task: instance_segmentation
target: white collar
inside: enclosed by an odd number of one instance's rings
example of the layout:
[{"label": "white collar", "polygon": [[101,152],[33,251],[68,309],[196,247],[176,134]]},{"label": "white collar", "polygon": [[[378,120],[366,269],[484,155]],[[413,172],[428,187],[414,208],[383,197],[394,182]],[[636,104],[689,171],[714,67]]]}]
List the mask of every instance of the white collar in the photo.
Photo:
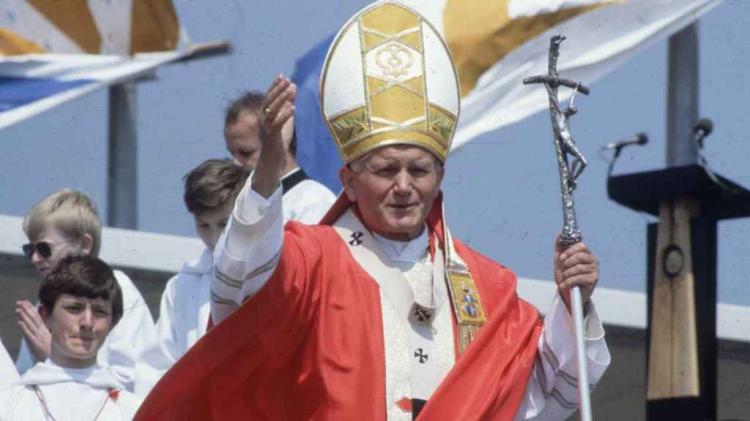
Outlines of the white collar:
[{"label": "white collar", "polygon": [[96,388],[105,388],[124,389],[124,387],[114,376],[107,367],[97,364],[91,366],[86,368],[66,368],[58,365],[47,359],[48,360],[36,364],[23,375],[18,383],[22,385],[34,386],[68,382],[83,383]]},{"label": "white collar", "polygon": [[396,262],[407,262],[414,263],[422,260],[427,256],[428,238],[428,230],[426,225],[419,236],[412,240],[406,242],[388,239],[373,232],[374,237],[385,254],[392,260]]},{"label": "white collar", "polygon": [[193,273],[203,274],[211,272],[213,268],[213,253],[206,248],[204,248],[202,254],[196,259],[188,261],[183,264],[182,271],[186,272]]},{"label": "white collar", "polygon": [[285,174],[281,177],[282,180],[288,177],[301,170],[302,169],[298,166],[293,169]]}]

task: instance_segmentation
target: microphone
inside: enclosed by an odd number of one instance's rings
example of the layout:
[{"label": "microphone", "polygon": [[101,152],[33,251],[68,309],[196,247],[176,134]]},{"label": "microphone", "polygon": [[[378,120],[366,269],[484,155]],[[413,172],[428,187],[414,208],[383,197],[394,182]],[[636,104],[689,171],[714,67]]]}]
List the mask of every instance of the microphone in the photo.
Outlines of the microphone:
[{"label": "microphone", "polygon": [[626,146],[637,144],[638,145],[644,145],[648,143],[648,137],[645,133],[641,132],[630,138],[621,140],[616,142],[612,142],[605,145],[601,149],[605,150],[609,150],[613,149],[618,150]]},{"label": "microphone", "polygon": [[702,118],[695,123],[693,127],[693,131],[694,139],[701,149],[703,147],[703,143],[706,137],[711,134],[713,128],[713,124],[711,120],[707,118]]}]

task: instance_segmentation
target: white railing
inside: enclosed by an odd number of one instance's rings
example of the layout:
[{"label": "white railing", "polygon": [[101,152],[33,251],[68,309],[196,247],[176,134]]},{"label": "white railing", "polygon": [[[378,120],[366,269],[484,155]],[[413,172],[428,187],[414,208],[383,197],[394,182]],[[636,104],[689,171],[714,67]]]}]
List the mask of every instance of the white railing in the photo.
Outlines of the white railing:
[{"label": "white railing", "polygon": [[[196,238],[161,234],[105,227],[102,232],[102,248],[99,256],[110,265],[137,269],[170,272],[175,272],[179,270],[184,261],[197,258],[203,249],[203,244]],[[22,229],[23,218],[14,216],[0,215],[0,253],[17,255],[21,255],[21,245],[28,241]]]},{"label": "white railing", "polygon": [[[137,269],[171,272],[177,272],[185,260],[196,258],[204,247],[198,239],[193,238],[113,228],[103,228],[103,245],[101,253],[102,259],[113,265]],[[594,301],[604,324],[640,329],[646,329],[646,293],[604,288],[599,287],[595,292]],[[717,310],[717,336],[722,339],[750,342],[750,307],[723,303],[719,303]],[[22,230],[22,217],[0,215],[0,253],[17,255],[21,254],[20,246],[28,241]],[[519,278],[518,294],[544,312],[549,306],[556,289],[552,281]]]}]

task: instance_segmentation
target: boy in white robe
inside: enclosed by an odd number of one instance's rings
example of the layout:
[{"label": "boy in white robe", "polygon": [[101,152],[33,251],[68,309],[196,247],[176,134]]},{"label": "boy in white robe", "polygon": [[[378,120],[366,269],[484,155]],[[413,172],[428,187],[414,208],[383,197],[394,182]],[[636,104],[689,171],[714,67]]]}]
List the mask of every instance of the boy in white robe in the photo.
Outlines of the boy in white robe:
[{"label": "boy in white robe", "polygon": [[177,275],[169,280],[162,295],[159,319],[156,326],[157,333],[155,341],[145,350],[136,364],[136,374],[135,393],[140,396],[146,396],[163,374],[196,342],[206,333],[210,312],[210,289],[213,276],[213,251],[216,243],[224,228],[231,213],[236,196],[243,186],[249,174],[248,170],[235,164],[229,159],[211,159],[204,162],[184,176],[185,184],[184,199],[187,210],[193,215],[197,234],[205,245],[205,249],[198,259],[185,263]]},{"label": "boy in white robe", "polygon": [[[85,255],[98,256],[101,246],[101,223],[93,203],[84,193],[67,189],[63,189],[48,196],[33,207],[25,217],[23,228],[30,242],[23,246],[23,251],[44,279],[60,260],[70,255]],[[117,379],[129,390],[133,390],[135,360],[156,334],[152,316],[141,294],[126,274],[115,270],[115,277],[122,291],[124,312],[122,319],[108,336],[98,355],[99,362],[110,366]],[[27,300],[21,300],[16,303],[16,312],[23,337],[16,364],[19,374],[23,375],[36,362],[43,361],[49,356],[50,336],[39,314],[37,307]]]},{"label": "boy in white robe", "polygon": [[0,341],[0,390],[5,388],[9,386],[13,383],[18,380],[18,373],[8,353],[1,340]]},{"label": "boy in white robe", "polygon": [[46,361],[37,363],[9,388],[0,391],[0,419],[9,421],[20,420],[102,420],[115,421],[132,419],[140,404],[140,399],[126,390],[109,368],[97,363],[97,354],[111,330],[120,320],[123,314],[122,292],[110,267],[98,258],[87,256],[69,256],[61,261],[49,274],[39,291],[40,311],[43,321],[51,336],[49,357]]}]

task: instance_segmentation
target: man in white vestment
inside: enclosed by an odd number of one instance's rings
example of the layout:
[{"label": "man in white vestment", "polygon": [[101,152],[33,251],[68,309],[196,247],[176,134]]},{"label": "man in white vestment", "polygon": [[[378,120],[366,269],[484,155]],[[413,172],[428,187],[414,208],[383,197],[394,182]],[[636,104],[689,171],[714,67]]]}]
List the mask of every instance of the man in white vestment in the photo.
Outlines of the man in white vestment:
[{"label": "man in white vestment", "polygon": [[[294,133],[294,123],[292,118],[283,130],[283,137],[286,148],[286,163],[281,180],[284,205],[284,221],[293,220],[308,224],[317,224],[325,213],[334,202],[335,197],[328,188],[316,181],[309,178],[296,162],[296,137]],[[227,148],[236,163],[251,170],[255,168],[261,153],[262,145],[260,138],[260,126],[259,117],[263,95],[257,92],[247,92],[232,102],[226,111],[224,135]]]},{"label": "man in white vestment", "polygon": [[0,419],[10,421],[86,420],[119,421],[132,419],[140,404],[141,400],[127,390],[110,369],[97,363],[97,352],[102,346],[108,334],[120,320],[123,314],[122,292],[114,274],[107,264],[97,258],[89,256],[71,256],[62,260],[48,275],[39,292],[41,317],[51,336],[49,357],[28,370],[10,387],[0,390]]},{"label": "man in white vestment", "polygon": [[[24,230],[30,242],[22,249],[44,280],[61,259],[73,255],[85,255],[98,256],[101,246],[101,223],[92,201],[81,192],[63,189],[48,196],[33,207],[24,218]],[[145,346],[153,340],[155,331],[153,319],[145,301],[137,288],[125,273],[115,270],[115,276],[122,291],[124,312],[122,318],[112,330],[98,354],[99,362],[110,366],[118,379],[129,390],[133,390],[135,361]],[[19,374],[24,374],[36,362],[47,360],[50,348],[50,336],[36,308],[29,300],[17,301],[16,312],[23,337],[16,364]]]},{"label": "man in white vestment", "polygon": [[562,420],[578,407],[574,331],[569,302],[570,287],[580,286],[585,307],[585,349],[590,387],[595,386],[611,361],[604,332],[591,297],[599,277],[599,261],[584,243],[552,250],[554,278],[559,288],[543,321],[534,307],[517,297],[515,274],[451,237],[442,206],[441,182],[459,112],[459,88],[451,57],[438,32],[422,16],[398,2],[384,1],[369,5],[346,23],[333,42],[321,74],[321,107],[344,163],[339,175],[345,190],[318,226],[283,221],[282,179],[287,167],[284,129],[293,118],[296,87],[287,77],[277,76],[264,97],[260,119],[262,148],[256,169],[239,195],[227,227],[216,247],[210,310],[216,327],[172,368],[144,402],[138,419],[194,419],[240,416],[250,419],[469,420]]},{"label": "man in white vestment", "polygon": [[187,209],[193,216],[196,231],[206,248],[197,259],[184,264],[179,273],[169,280],[162,295],[155,341],[145,349],[136,364],[135,394],[145,397],[160,378],[206,331],[210,314],[210,287],[213,276],[213,253],[215,245],[229,218],[237,195],[243,186],[249,174],[247,170],[226,159],[209,159],[190,171],[184,178],[184,201]]}]

